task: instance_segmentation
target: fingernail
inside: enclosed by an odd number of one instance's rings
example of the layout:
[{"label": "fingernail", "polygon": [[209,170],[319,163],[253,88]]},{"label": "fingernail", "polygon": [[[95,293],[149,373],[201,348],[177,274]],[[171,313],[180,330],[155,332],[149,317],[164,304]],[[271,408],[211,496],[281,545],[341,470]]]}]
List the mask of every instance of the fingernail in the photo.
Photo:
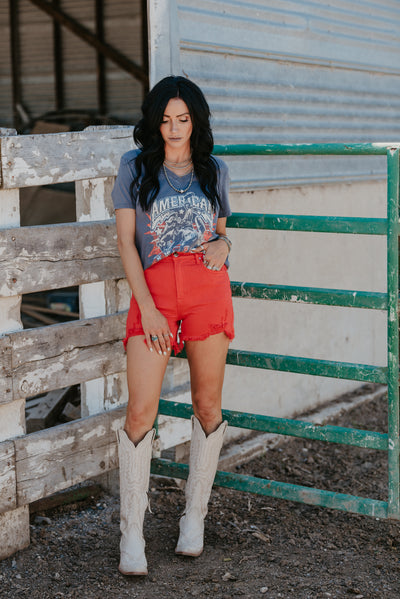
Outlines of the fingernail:
[{"label": "fingernail", "polygon": [[158,355],[162,355],[161,349],[158,353],[160,354]]},{"label": "fingernail", "polygon": [[153,348],[150,347],[149,350],[150,348],[150,352],[153,352]]},{"label": "fingernail", "polygon": [[167,352],[165,351],[162,353],[165,355],[167,355]]},{"label": "fingernail", "polygon": [[170,334],[171,338],[173,338],[173,334],[171,332]]}]

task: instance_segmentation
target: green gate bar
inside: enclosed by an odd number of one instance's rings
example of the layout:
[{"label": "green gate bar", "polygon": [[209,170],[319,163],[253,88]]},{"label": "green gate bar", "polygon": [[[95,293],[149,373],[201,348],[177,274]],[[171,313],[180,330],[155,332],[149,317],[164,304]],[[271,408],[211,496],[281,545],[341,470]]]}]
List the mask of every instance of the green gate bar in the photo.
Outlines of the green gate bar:
[{"label": "green gate bar", "polygon": [[[313,440],[325,441],[377,450],[388,450],[388,434],[331,425],[323,425],[297,420],[241,412],[229,410],[222,410],[223,418],[228,421],[229,426],[253,430],[261,432],[293,436]],[[193,413],[191,404],[160,399],[159,414],[189,419]]]},{"label": "green gate bar", "polygon": [[388,148],[397,148],[400,144],[398,143],[354,143],[344,144],[340,143],[300,144],[243,144],[221,145],[214,145],[213,154],[220,155],[244,156],[247,155],[382,155],[386,156]]},{"label": "green gate bar", "polygon": [[310,303],[314,304],[382,310],[387,310],[387,293],[375,292],[315,288],[278,285],[272,285],[256,283],[231,281],[231,290],[234,297],[271,300],[276,301],[285,301],[297,303]]},{"label": "green gate bar", "polygon": [[[387,293],[288,286],[231,281],[232,294],[237,297],[276,300],[383,310],[387,311],[388,351],[388,367],[338,362],[239,350],[229,350],[227,360],[228,364],[298,373],[388,384],[388,434],[327,425],[321,426],[302,421],[224,410],[223,413],[230,425],[248,429],[388,451],[389,490],[387,502],[241,475],[235,473],[217,472],[215,484],[240,490],[353,512],[383,518],[400,519],[399,466],[399,333],[398,329],[399,275],[398,237],[399,233],[399,144],[372,143],[368,144],[278,144],[214,146],[214,153],[224,155],[387,155],[388,183],[387,219],[381,219],[235,213],[228,220],[228,227],[332,233],[387,235]],[[188,469],[186,465],[158,459],[152,461],[152,472],[178,478],[187,478]],[[190,418],[192,411],[191,405],[161,400],[159,413],[182,418]]]},{"label": "green gate bar", "polygon": [[[387,502],[324,490],[320,489],[281,482],[228,472],[218,471],[215,478],[214,485],[276,498],[290,500],[312,505],[325,507],[380,518],[388,518]],[[183,479],[187,479],[189,469],[188,465],[170,462],[162,459],[152,459],[151,473],[160,475]]]},{"label": "green gate bar", "polygon": [[[273,354],[243,350],[230,349],[228,351],[226,363],[230,365],[280,371],[319,376],[378,383],[387,384],[387,367],[342,362],[292,356]],[[180,358],[187,358],[184,348],[179,355]]]},{"label": "green gate bar", "polygon": [[229,349],[226,364],[258,368],[318,376],[329,377],[386,384],[387,380],[387,368],[379,366],[358,364],[291,356],[264,353],[241,350]]},{"label": "green gate bar", "polygon": [[318,216],[292,215],[268,214],[244,213],[235,213],[227,219],[227,226],[233,228],[243,228],[311,232],[319,232],[328,233],[383,235],[387,235],[387,220],[382,218],[351,218],[331,216],[322,217]]},{"label": "green gate bar", "polygon": [[387,202],[388,222],[387,245],[387,278],[388,300],[388,325],[387,329],[388,341],[388,434],[389,438],[388,451],[389,486],[388,509],[388,517],[400,519],[399,472],[399,336],[398,295],[399,260],[398,255],[399,231],[399,148],[395,150],[389,149],[387,153],[387,167],[388,171],[387,186]]}]

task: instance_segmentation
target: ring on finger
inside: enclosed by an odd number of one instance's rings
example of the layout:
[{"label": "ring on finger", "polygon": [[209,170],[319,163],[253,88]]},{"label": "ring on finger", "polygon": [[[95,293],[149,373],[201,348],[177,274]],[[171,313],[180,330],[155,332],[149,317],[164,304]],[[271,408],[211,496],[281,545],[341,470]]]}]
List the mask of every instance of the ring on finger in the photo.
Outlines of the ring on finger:
[{"label": "ring on finger", "polygon": [[151,335],[151,339],[152,341],[156,341],[158,340],[158,336],[156,335]]}]

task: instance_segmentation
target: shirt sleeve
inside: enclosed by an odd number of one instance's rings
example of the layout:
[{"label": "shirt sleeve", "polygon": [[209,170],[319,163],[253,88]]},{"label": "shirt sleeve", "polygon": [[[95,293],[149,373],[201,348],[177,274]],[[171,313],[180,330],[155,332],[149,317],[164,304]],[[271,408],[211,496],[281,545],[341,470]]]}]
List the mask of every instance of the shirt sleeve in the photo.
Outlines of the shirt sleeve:
[{"label": "shirt sleeve", "polygon": [[132,186],[132,183],[136,176],[135,161],[135,156],[130,156],[131,152],[129,152],[121,157],[119,169],[111,195],[115,209],[124,208],[136,209],[137,186]]},{"label": "shirt sleeve", "polygon": [[229,173],[228,168],[225,162],[218,158],[219,171],[218,178],[218,189],[220,197],[220,203],[221,201],[218,217],[229,217],[232,213],[229,202],[229,188],[230,184]]}]

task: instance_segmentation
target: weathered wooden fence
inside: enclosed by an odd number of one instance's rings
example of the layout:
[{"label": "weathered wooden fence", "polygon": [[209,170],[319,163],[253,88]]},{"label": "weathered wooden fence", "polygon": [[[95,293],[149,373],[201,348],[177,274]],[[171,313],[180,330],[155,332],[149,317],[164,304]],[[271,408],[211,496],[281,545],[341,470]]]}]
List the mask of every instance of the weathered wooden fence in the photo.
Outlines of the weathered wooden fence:
[{"label": "weathered wooden fence", "polygon": [[[29,544],[29,503],[89,478],[110,471],[116,467],[116,449],[115,430],[123,423],[123,408],[117,408],[127,400],[124,353],[122,343],[129,294],[116,244],[116,231],[110,194],[121,154],[133,147],[132,128],[103,128],[99,127],[79,132],[44,135],[18,136],[11,130],[0,130],[1,179],[0,188],[0,530],[0,557],[4,557]],[[76,182],[77,223],[42,226],[19,227],[19,188],[53,183]],[[83,420],[25,435],[25,398],[34,395],[81,382]],[[22,331],[20,308],[22,294],[80,285],[80,320]],[[170,418],[159,423],[164,429],[164,442],[168,447]],[[189,437],[190,424],[183,420],[181,442]],[[168,376],[173,387],[174,366],[169,366]],[[174,426],[174,443],[179,434]],[[189,401],[187,394],[182,394],[182,401]]]}]

